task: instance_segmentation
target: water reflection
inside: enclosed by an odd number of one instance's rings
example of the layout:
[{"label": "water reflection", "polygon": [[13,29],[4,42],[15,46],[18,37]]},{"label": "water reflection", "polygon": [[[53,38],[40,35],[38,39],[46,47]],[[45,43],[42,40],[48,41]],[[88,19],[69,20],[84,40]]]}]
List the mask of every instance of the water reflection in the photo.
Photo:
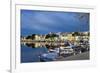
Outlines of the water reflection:
[{"label": "water reflection", "polygon": [[79,45],[75,45],[75,43],[73,44],[74,43],[64,42],[21,42],[21,60],[22,64],[24,62],[38,62],[42,61],[40,62],[44,61],[42,62],[47,61],[54,61],[58,59],[58,60],[62,58],[66,58],[66,57],[74,55],[88,51],[89,51],[89,44],[87,42],[83,43],[84,42],[77,44]]}]

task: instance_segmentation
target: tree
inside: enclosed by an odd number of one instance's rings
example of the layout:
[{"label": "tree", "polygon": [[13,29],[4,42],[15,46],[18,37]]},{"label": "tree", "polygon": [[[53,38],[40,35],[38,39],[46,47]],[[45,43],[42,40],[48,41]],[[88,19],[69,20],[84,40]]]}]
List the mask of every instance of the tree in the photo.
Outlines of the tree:
[{"label": "tree", "polygon": [[58,37],[58,35],[54,34],[52,34],[51,37]]},{"label": "tree", "polygon": [[75,32],[71,35],[74,36],[79,36],[81,34],[79,32]]},{"label": "tree", "polygon": [[50,38],[50,34],[47,34],[45,38],[47,39]]},{"label": "tree", "polygon": [[59,35],[52,33],[54,34],[47,34],[45,38],[48,39],[50,39],[50,41],[54,41],[56,36],[57,38],[58,36]]},{"label": "tree", "polygon": [[31,39],[31,36],[30,35],[25,38],[27,39]]},{"label": "tree", "polygon": [[35,39],[35,35],[37,34],[32,34],[31,38],[32,40]]},{"label": "tree", "polygon": [[50,38],[58,37],[58,35],[54,34],[47,34],[45,38],[47,39]]}]

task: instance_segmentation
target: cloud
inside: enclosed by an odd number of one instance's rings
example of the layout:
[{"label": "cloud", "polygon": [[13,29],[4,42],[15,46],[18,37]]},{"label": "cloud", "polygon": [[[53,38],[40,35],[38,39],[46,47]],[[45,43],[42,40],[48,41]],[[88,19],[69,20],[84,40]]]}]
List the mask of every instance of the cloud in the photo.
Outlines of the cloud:
[{"label": "cloud", "polygon": [[[21,31],[23,32],[27,31],[25,29],[27,29],[32,30],[28,32],[33,32],[33,31],[37,33],[41,33],[45,32],[43,33],[52,32],[50,31],[55,32],[59,31],[63,32],[72,31],[84,30],[88,30],[89,28],[89,23],[85,21],[89,21],[89,19],[84,19],[80,21],[77,17],[78,17],[78,13],[75,12],[57,12],[43,11],[26,10],[22,10],[21,13],[21,29],[24,29],[24,30]],[[85,26],[83,27],[87,29],[84,29],[80,27]],[[83,13],[79,13],[81,15],[83,15]],[[88,24],[84,26],[84,25],[81,24]]]}]

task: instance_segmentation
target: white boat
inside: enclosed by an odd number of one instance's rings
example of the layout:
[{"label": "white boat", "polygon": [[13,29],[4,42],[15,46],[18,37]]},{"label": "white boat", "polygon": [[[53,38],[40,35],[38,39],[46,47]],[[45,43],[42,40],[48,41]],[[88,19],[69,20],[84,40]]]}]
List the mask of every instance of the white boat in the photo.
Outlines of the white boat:
[{"label": "white boat", "polygon": [[60,47],[60,54],[71,54],[75,51],[69,46],[67,47]]}]

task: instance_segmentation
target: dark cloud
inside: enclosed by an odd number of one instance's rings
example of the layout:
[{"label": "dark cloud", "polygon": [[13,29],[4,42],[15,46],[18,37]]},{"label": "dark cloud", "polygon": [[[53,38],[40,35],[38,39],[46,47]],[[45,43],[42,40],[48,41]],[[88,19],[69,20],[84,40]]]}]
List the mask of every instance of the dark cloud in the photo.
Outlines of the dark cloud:
[{"label": "dark cloud", "polygon": [[89,31],[89,13],[85,13],[71,12],[64,12],[48,11],[44,11],[28,10],[21,10],[21,34],[23,35],[27,35],[32,33],[45,34],[51,32],[68,32],[83,31]]}]

